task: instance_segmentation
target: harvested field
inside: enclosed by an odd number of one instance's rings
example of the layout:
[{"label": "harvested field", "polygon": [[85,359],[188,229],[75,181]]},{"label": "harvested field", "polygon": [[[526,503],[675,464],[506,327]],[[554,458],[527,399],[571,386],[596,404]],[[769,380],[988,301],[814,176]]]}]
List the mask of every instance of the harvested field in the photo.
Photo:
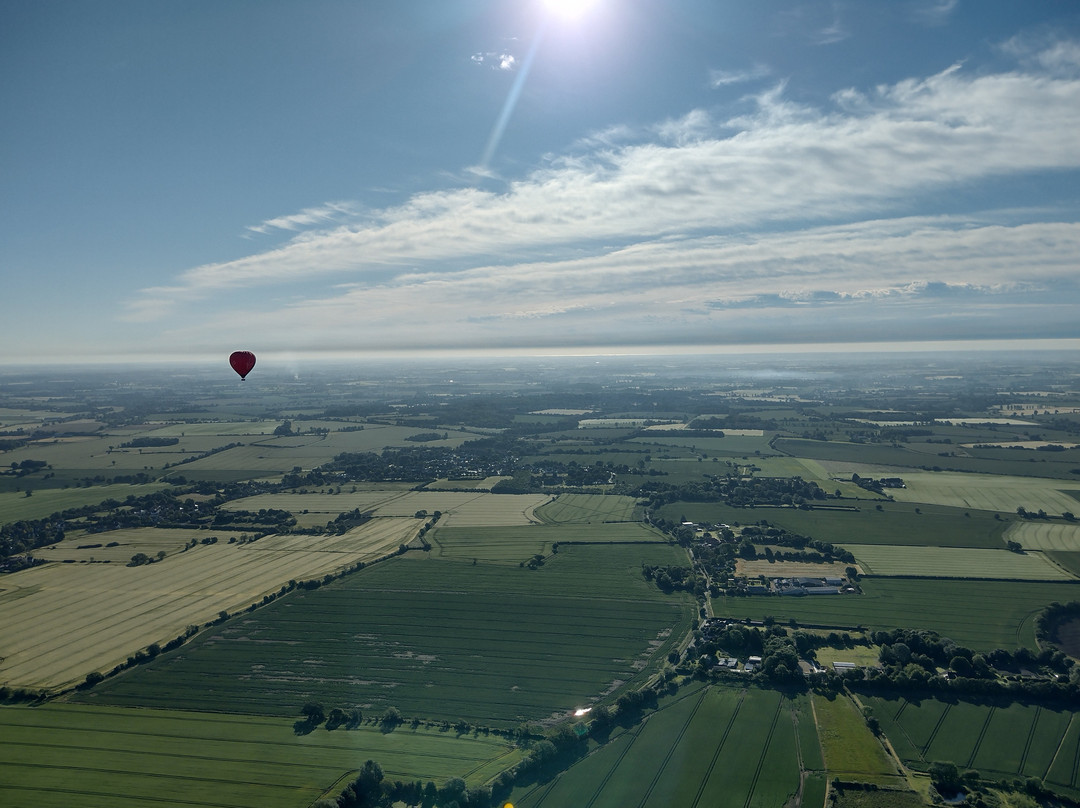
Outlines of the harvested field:
[{"label": "harvested field", "polygon": [[865,573],[870,575],[1020,580],[1072,580],[1073,576],[1038,552],[1015,553],[1004,549],[998,550],[967,548],[897,546],[891,545],[845,545],[859,561]]},{"label": "harvested field", "polygon": [[193,540],[200,541],[212,536],[217,537],[219,542],[229,544],[229,539],[239,536],[241,532],[225,531],[206,531],[195,529],[132,528],[93,534],[77,531],[69,532],[64,541],[34,551],[34,556],[44,561],[61,562],[100,562],[126,564],[139,552],[156,559],[158,552],[165,552],[168,556],[181,551]]},{"label": "harvested field", "polygon": [[1005,540],[1019,542],[1025,549],[1034,550],[1068,552],[1080,552],[1080,524],[1040,521],[1020,521],[1010,525],[1005,534]]},{"label": "harvested field", "polygon": [[889,493],[898,501],[922,503],[1014,513],[1021,507],[1034,513],[1041,509],[1050,514],[1058,514],[1076,509],[1077,501],[1065,491],[1080,491],[1080,483],[1046,478],[977,474],[957,472],[904,472],[902,476],[906,485],[904,489],[889,489]]},{"label": "harvested field", "polygon": [[340,537],[271,536],[254,543],[201,545],[152,564],[132,568],[119,564],[51,564],[4,576],[0,601],[0,648],[5,649],[0,667],[0,682],[14,687],[60,688],[79,683],[92,671],[105,672],[152,643],[163,644],[184,633],[187,626],[214,620],[221,611],[234,612],[260,600],[290,581],[314,579],[387,554],[414,537],[421,523],[414,519],[376,519]]},{"label": "harvested field", "polygon": [[766,578],[789,577],[834,577],[845,578],[847,565],[841,562],[820,563],[779,561],[771,563],[765,560],[756,559],[754,560],[736,559],[736,574],[755,578],[763,574]]}]

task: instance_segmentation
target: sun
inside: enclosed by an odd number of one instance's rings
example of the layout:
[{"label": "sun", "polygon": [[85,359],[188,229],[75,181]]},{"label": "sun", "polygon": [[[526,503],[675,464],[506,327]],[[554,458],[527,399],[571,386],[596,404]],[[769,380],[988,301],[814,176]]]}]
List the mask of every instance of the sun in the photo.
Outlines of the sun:
[{"label": "sun", "polygon": [[596,4],[597,0],[543,0],[543,5],[549,13],[564,20],[571,21],[576,20],[588,12],[590,8]]}]

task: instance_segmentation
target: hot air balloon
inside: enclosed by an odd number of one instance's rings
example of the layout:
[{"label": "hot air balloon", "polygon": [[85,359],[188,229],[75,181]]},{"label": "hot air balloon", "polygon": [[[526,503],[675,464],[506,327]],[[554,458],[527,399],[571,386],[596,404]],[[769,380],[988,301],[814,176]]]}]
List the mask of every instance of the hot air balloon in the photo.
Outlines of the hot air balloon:
[{"label": "hot air balloon", "polygon": [[231,366],[237,374],[239,374],[242,380],[246,380],[246,376],[252,369],[256,362],[256,357],[251,351],[236,351],[231,354],[229,361]]}]

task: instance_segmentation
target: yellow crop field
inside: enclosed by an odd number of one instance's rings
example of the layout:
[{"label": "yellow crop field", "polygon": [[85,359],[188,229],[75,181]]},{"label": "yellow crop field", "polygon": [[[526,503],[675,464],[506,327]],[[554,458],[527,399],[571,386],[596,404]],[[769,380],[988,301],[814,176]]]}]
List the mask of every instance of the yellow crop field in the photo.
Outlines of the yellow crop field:
[{"label": "yellow crop field", "polygon": [[4,576],[0,588],[0,682],[11,686],[54,689],[78,684],[92,671],[105,672],[152,643],[163,644],[184,632],[186,626],[214,620],[221,611],[234,612],[260,600],[291,580],[311,580],[387,554],[413,539],[421,523],[413,518],[376,519],[341,536],[270,536],[253,543],[201,545],[151,564],[135,567],[118,564],[49,564]]},{"label": "yellow crop field", "polygon": [[1080,524],[1047,522],[1041,521],[1025,521],[1012,524],[1004,535],[1005,540],[1019,542],[1026,550],[1055,551],[1066,551],[1073,552],[1080,551]]},{"label": "yellow crop field", "polygon": [[69,533],[64,541],[34,551],[34,557],[45,561],[62,562],[91,562],[128,563],[134,554],[142,553],[153,558],[162,551],[170,555],[180,551],[194,539],[199,541],[215,535],[220,543],[228,543],[230,538],[241,534],[234,531],[210,531],[190,529],[133,528],[94,534],[78,531]]},{"label": "yellow crop field", "polygon": [[753,578],[763,575],[768,578],[799,577],[831,577],[846,578],[846,569],[849,565],[839,562],[820,563],[806,562],[794,562],[784,561],[771,563],[765,560],[754,560],[736,559],[736,574]]},{"label": "yellow crop field", "polygon": [[1080,491],[1080,482],[1041,478],[952,472],[905,472],[901,474],[907,488],[887,490],[898,501],[1007,512],[1015,512],[1020,506],[1034,513],[1041,509],[1050,514],[1057,514],[1078,509],[1078,501],[1064,491]]}]

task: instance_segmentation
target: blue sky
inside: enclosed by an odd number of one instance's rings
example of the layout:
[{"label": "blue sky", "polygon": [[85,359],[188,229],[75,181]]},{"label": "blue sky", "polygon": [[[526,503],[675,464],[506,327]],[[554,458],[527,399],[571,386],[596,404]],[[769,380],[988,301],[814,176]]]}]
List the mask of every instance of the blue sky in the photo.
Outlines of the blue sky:
[{"label": "blue sky", "polygon": [[245,347],[267,356],[414,351],[612,351],[630,346],[677,350],[788,343],[868,345],[925,340],[1078,340],[1080,330],[1080,5],[1060,0],[731,1],[711,0],[592,0],[574,16],[543,0],[191,0],[187,2],[6,2],[0,10],[0,266],[3,276],[0,363],[54,359],[205,358]]}]

